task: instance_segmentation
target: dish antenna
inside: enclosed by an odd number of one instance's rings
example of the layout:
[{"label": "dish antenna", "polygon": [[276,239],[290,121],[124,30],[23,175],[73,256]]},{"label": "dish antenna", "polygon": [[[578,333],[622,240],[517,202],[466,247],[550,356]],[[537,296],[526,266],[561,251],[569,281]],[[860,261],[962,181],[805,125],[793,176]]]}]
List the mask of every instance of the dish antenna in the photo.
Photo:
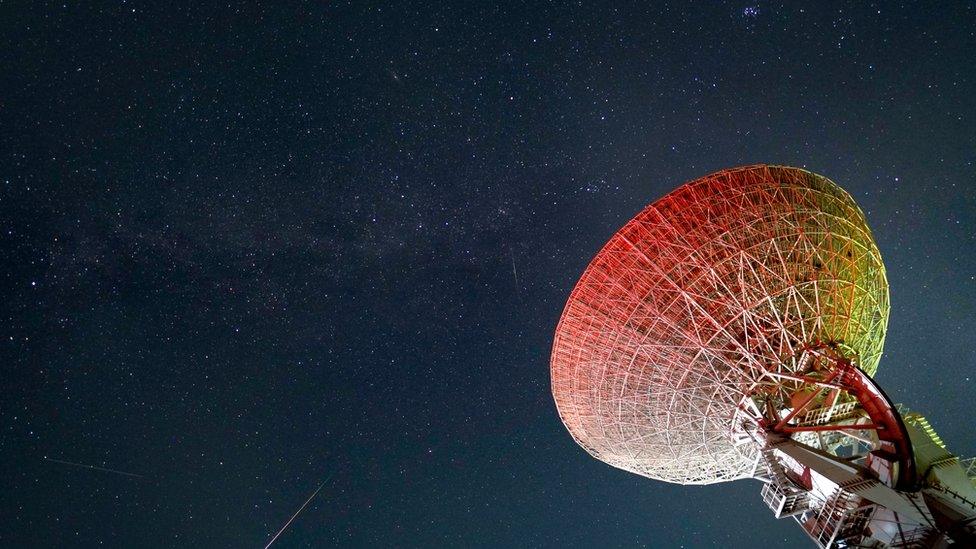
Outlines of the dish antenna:
[{"label": "dish antenna", "polygon": [[611,465],[646,477],[681,484],[708,484],[753,477],[765,483],[760,494],[777,518],[792,516],[820,547],[923,547],[976,542],[976,473],[973,460],[962,461],[948,452],[924,417],[895,406],[872,379],[881,356],[889,313],[888,285],[882,260],[864,216],[849,194],[826,178],[798,168],[760,165],[725,170],[683,185],[651,205],[620,229],[594,258],[571,293],[556,331],[551,363],[552,389],[560,417],[575,440],[594,457]]}]

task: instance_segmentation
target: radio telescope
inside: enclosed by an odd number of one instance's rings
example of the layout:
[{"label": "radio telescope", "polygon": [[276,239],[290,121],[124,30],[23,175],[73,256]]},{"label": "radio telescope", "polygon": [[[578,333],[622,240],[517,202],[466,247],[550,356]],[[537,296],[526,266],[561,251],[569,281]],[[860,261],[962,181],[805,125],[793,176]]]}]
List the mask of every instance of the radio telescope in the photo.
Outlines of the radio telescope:
[{"label": "radio telescope", "polygon": [[560,417],[575,440],[592,456],[611,465],[650,478],[680,484],[708,484],[753,477],[764,483],[760,494],[777,518],[792,516],[820,547],[936,547],[946,543],[976,543],[976,464],[953,456],[922,415],[894,406],[870,376],[878,370],[890,310],[884,264],[864,216],[849,194],[826,178],[798,168],[759,165],[730,169],[687,183],[646,208],[612,236],[588,266],[570,296],[556,331],[551,363],[552,389]]}]

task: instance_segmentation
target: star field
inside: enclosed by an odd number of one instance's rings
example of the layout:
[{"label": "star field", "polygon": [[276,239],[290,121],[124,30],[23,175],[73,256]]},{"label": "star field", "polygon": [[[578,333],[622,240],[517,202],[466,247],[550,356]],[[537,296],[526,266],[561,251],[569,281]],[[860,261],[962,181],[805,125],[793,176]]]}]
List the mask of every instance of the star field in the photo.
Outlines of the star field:
[{"label": "star field", "polygon": [[[357,3],[176,5],[126,2],[0,5],[0,250],[4,306],[0,311],[0,463],[3,467],[0,545],[15,547],[261,547],[322,481],[326,485],[274,546],[779,546],[809,543],[793,522],[773,520],[754,481],[704,487],[667,485],[611,468],[585,455],[561,425],[550,393],[548,364],[553,331],[571,287],[601,245],[642,207],[684,182],[723,168],[754,163],[794,164],[825,175],[849,191],[864,210],[888,269],[892,303],[888,339],[876,378],[893,399],[925,414],[955,454],[976,455],[970,403],[976,394],[976,157],[975,102],[976,6],[972,3],[722,3],[612,6],[582,2],[537,5]],[[141,478],[63,465],[51,459],[125,471]]]}]

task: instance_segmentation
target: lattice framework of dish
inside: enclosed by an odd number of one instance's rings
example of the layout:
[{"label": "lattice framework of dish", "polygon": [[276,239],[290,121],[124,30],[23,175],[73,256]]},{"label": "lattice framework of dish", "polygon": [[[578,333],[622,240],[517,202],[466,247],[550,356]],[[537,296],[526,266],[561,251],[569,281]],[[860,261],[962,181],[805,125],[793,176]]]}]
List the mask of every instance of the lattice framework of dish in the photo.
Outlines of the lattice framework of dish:
[{"label": "lattice framework of dish", "polygon": [[725,170],[685,184],[644,209],[613,236],[591,262],[571,294],[556,331],[551,363],[552,389],[561,418],[575,440],[597,459],[643,476],[680,484],[707,484],[752,476],[760,455],[755,444],[735,445],[733,419],[742,401],[776,381],[767,372],[788,370],[806,343],[830,342],[849,354],[866,373],[874,375],[882,350],[889,311],[888,289],[883,263],[862,212],[846,192],[824,177],[800,169],[765,165]]}]

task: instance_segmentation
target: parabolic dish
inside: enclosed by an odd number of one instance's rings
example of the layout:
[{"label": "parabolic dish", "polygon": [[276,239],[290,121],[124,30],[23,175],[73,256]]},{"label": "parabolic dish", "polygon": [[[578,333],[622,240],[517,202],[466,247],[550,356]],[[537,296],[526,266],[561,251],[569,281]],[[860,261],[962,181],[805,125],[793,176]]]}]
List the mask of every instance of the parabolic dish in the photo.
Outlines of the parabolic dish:
[{"label": "parabolic dish", "polygon": [[764,371],[795,358],[803,343],[834,342],[872,376],[881,357],[889,310],[888,288],[882,260],[863,214],[849,194],[824,177],[797,168],[759,165],[725,170],[685,184],[646,208],[616,233],[590,263],[571,294],[556,331],[551,363],[552,389],[560,416],[575,440],[596,458],[619,468],[655,479],[684,484],[707,484],[751,476],[758,456],[755,445],[735,445],[730,435],[736,409],[764,378]]}]

